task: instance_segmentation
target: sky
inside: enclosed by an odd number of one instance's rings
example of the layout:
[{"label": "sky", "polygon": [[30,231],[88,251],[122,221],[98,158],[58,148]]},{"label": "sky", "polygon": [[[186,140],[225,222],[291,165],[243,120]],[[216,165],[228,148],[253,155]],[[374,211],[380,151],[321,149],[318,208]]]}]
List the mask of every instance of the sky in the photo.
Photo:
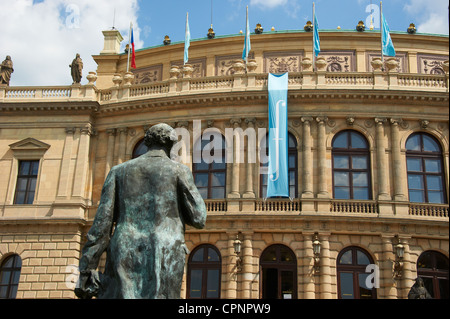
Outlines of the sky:
[{"label": "sky", "polygon": [[[246,7],[249,6],[249,23],[252,30],[260,22],[265,32],[274,27],[276,31],[289,30],[302,30],[307,21],[312,19],[312,1],[308,0],[153,0],[0,0],[0,19],[2,26],[0,33],[0,63],[9,54],[15,64],[10,86],[63,86],[72,84],[69,65],[75,57],[76,53],[80,54],[84,64],[82,85],[87,83],[86,76],[89,71],[96,71],[97,66],[91,55],[98,55],[103,48],[104,41],[102,31],[114,27],[119,30],[124,38],[122,48],[128,43],[130,23],[133,23],[135,46],[139,49],[161,45],[165,35],[169,35],[173,42],[184,41],[186,15],[189,11],[189,22],[192,39],[204,38],[212,22],[216,36],[236,34],[245,29]],[[448,19],[448,0],[385,0],[382,4],[383,13],[392,31],[400,31],[405,32],[410,23],[415,23],[418,33],[449,34]],[[371,11],[372,12],[377,30],[380,5],[380,1],[360,0],[315,0],[315,10],[319,23],[319,29],[336,29],[339,25],[342,30],[354,30],[359,20],[365,21],[367,29]]]}]

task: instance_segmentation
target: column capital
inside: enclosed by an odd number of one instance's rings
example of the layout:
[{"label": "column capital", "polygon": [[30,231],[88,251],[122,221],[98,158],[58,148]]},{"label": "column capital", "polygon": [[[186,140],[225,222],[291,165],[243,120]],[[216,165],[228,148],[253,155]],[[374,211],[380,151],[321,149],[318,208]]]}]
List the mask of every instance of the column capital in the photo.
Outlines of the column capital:
[{"label": "column capital", "polygon": [[254,126],[256,122],[256,118],[246,118],[245,121],[246,124],[250,126]]},{"label": "column capital", "polygon": [[107,129],[106,132],[109,136],[115,136],[117,131],[115,128],[110,128],[112,129]]},{"label": "column capital", "polygon": [[403,119],[399,118],[390,118],[389,121],[391,125],[396,126],[401,125],[403,123]]},{"label": "column capital", "polygon": [[69,127],[65,128],[66,135],[67,134],[71,134],[73,135],[75,133],[76,129],[75,127]]},{"label": "column capital", "polygon": [[93,132],[93,129],[91,124],[87,124],[87,125],[81,128],[80,127],[80,132],[82,135],[86,135],[91,136]]},{"label": "column capital", "polygon": [[306,117],[302,117],[300,118],[301,122],[307,124],[305,123],[309,124],[313,121],[313,117],[309,116],[304,116]]},{"label": "column capital", "polygon": [[128,130],[130,130],[126,127],[120,127],[122,128],[118,128],[117,130],[120,135],[126,135],[128,134]]},{"label": "column capital", "polygon": [[328,117],[326,116],[320,116],[316,117],[316,122],[320,124],[324,124],[328,122]]},{"label": "column capital", "polygon": [[242,122],[242,119],[240,118],[233,118],[231,119],[230,120],[230,125],[231,123],[234,127],[238,127]]},{"label": "column capital", "polygon": [[387,122],[387,119],[385,118],[375,117],[377,118],[374,118],[375,123],[379,125],[382,125]]}]

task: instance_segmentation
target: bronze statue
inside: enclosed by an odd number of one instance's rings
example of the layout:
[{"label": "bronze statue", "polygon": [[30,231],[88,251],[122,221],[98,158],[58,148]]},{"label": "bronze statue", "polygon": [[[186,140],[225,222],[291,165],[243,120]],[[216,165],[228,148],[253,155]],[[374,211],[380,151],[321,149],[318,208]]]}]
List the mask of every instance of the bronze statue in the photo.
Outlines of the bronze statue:
[{"label": "bronze statue", "polygon": [[416,279],[414,284],[410,290],[410,291],[408,295],[408,299],[432,299],[431,295],[429,293],[425,287],[424,282],[422,278],[418,277]]},{"label": "bronze statue", "polygon": [[81,57],[80,59],[80,54],[76,54],[76,56],[75,58],[69,66],[71,69],[71,73],[73,81],[73,84],[77,84],[81,82],[82,76],[83,63]]},{"label": "bronze statue", "polygon": [[8,86],[9,86],[11,75],[14,71],[13,67],[13,63],[10,56],[8,55],[4,61],[2,62],[0,70],[0,84],[5,84]]},{"label": "bronze statue", "polygon": [[[106,179],[93,225],[87,235],[87,241],[83,249],[79,267],[80,271],[79,287],[74,290],[79,298],[90,298],[94,296],[103,299],[179,299],[187,251],[184,237],[186,224],[202,229],[206,221],[206,209],[205,204],[194,182],[192,174],[188,167],[169,158],[171,148],[177,140],[175,130],[166,124],[158,124],[146,131],[145,144],[150,148],[148,152],[137,158],[113,167]],[[96,272],[100,257],[105,250],[107,254],[104,274]]]}]

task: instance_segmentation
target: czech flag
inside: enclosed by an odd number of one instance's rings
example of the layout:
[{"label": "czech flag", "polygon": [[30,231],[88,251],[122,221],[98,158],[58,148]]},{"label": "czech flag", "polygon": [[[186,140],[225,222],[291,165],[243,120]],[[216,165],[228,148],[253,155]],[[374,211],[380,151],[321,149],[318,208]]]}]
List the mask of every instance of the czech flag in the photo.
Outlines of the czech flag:
[{"label": "czech flag", "polygon": [[131,29],[131,45],[132,49],[131,62],[131,67],[135,69],[136,69],[135,54],[135,45],[134,40],[133,29]]}]

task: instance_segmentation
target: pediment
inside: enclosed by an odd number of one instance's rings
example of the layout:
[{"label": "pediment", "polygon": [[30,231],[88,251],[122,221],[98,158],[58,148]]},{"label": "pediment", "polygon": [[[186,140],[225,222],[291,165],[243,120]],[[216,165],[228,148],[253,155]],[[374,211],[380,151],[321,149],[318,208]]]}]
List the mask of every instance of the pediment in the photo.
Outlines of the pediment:
[{"label": "pediment", "polygon": [[25,139],[20,141],[9,145],[10,149],[14,151],[42,151],[44,152],[50,148],[50,145],[40,141],[33,138],[27,138]]}]

